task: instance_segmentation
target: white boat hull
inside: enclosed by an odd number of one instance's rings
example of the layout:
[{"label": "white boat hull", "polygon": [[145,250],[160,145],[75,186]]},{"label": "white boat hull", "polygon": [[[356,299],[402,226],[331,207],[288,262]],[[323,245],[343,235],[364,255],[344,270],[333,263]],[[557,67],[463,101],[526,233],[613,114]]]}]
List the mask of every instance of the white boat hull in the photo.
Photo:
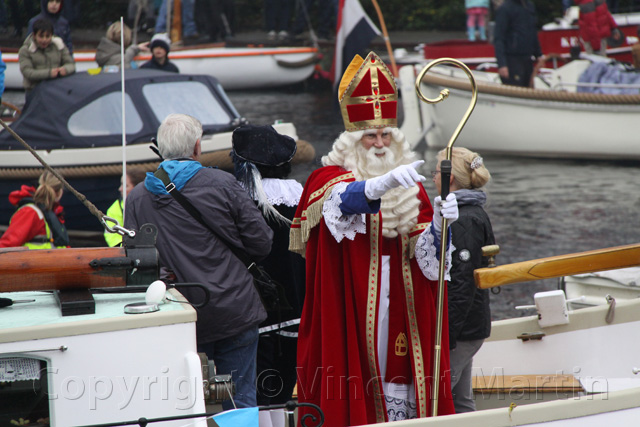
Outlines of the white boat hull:
[{"label": "white boat hull", "polygon": [[[52,167],[79,167],[113,165],[122,164],[123,158],[122,144],[117,146],[68,149],[36,150],[37,154]],[[0,168],[26,168],[41,167],[40,162],[27,150],[5,150],[0,158]],[[232,147],[232,132],[223,132],[203,137],[202,142],[202,154],[229,151]],[[128,163],[158,162],[159,158],[149,147],[152,142],[127,145],[124,157]],[[272,126],[280,133],[289,136],[298,142],[298,137],[295,126],[291,123],[279,123]]]},{"label": "white boat hull", "polygon": [[[570,324],[540,328],[536,316],[493,322],[491,336],[485,342],[473,360],[473,374],[492,377],[505,376],[522,378],[526,375],[552,376],[562,374],[573,375],[585,390],[578,393],[556,392],[555,400],[539,403],[544,399],[534,386],[534,391],[507,390],[501,395],[484,396],[494,401],[490,404],[499,403],[498,408],[470,413],[398,422],[393,424],[400,426],[474,427],[529,426],[599,426],[635,426],[640,415],[640,378],[633,372],[640,364],[640,340],[636,339],[640,325],[640,299],[617,303],[614,319],[610,325],[606,321],[608,306],[594,307],[570,313]],[[524,341],[516,337],[521,334],[542,331],[546,334],[542,339]],[[476,403],[480,408],[484,404],[482,395],[476,393]]]},{"label": "white boat hull", "polygon": [[575,309],[589,307],[596,305],[606,304],[608,296],[613,297],[617,301],[640,298],[640,267],[633,267],[624,269],[605,271],[594,273],[567,276],[563,278],[563,286],[568,299],[575,299],[569,305]]},{"label": "white boat hull", "polygon": [[[456,141],[456,145],[486,153],[491,152],[525,156],[579,158],[618,159],[640,159],[640,145],[637,140],[638,125],[640,116],[640,104],[593,103],[561,101],[480,92],[473,112]],[[419,142],[421,136],[426,132],[426,142],[429,147],[442,148],[446,146],[463,116],[471,101],[471,92],[463,89],[449,88],[449,97],[440,103],[431,105],[421,102],[412,110],[418,113],[405,119],[408,134],[413,137],[413,145]],[[423,93],[430,98],[435,98],[444,87],[438,84],[427,84],[423,82],[421,86]],[[473,72],[482,81],[487,81],[487,73]]]},{"label": "white boat hull", "polygon": [[[170,60],[176,64],[182,74],[201,74],[214,76],[219,80],[225,90],[235,90],[274,87],[299,83],[311,76],[315,68],[317,50],[313,48],[280,47],[276,48],[248,48],[197,48],[174,51],[169,54]],[[23,89],[23,79],[19,68],[18,53],[3,53],[2,58],[7,67],[5,73],[5,89]],[[95,58],[95,52],[74,52],[77,72],[98,68]],[[139,66],[151,58],[149,54],[143,54],[134,59]]]}]

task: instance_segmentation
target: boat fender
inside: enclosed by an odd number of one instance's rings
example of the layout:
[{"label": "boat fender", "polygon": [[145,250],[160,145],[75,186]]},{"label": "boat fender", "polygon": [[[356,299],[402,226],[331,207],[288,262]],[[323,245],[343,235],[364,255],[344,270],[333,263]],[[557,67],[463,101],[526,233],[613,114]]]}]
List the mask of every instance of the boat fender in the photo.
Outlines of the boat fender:
[{"label": "boat fender", "polygon": [[569,322],[569,316],[566,304],[566,298],[564,292],[561,290],[552,290],[554,291],[539,292],[534,295],[535,305],[538,312],[538,320],[539,324],[542,328],[570,323]]},{"label": "boat fender", "polygon": [[165,302],[166,285],[162,280],[157,280],[150,284],[146,291],[145,296],[145,300],[146,304],[150,305],[157,304],[161,304]]}]

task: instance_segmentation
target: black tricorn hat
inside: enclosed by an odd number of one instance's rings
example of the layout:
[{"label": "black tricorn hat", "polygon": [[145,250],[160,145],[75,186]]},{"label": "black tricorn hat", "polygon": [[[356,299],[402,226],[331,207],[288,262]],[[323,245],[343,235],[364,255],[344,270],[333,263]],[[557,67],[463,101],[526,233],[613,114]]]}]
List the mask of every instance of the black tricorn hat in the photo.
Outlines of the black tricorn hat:
[{"label": "black tricorn hat", "polygon": [[232,137],[232,145],[235,155],[242,160],[261,165],[274,167],[283,165],[291,161],[296,151],[297,147],[295,140],[289,136],[280,134],[271,125],[256,126],[258,125],[244,125],[234,130]]}]

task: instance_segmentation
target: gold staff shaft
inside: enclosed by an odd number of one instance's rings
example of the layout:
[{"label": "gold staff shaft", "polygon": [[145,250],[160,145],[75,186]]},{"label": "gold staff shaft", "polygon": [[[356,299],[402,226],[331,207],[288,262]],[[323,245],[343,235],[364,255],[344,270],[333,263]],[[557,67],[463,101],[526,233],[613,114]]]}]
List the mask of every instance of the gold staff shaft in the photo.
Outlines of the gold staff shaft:
[{"label": "gold staff shaft", "polygon": [[[418,96],[422,101],[431,104],[443,101],[449,94],[449,89],[443,89],[437,99],[429,99],[422,93],[420,85],[425,74],[434,66],[440,64],[452,64],[464,70],[471,83],[472,95],[470,104],[448,143],[446,149],[446,159],[441,162],[441,197],[444,201],[449,191],[449,181],[451,170],[451,161],[453,145],[472,112],[477,102],[477,86],[474,78],[469,68],[461,61],[451,58],[440,58],[431,62],[421,71],[416,79],[415,85]],[[444,297],[444,281],[446,262],[445,258],[448,238],[448,219],[443,217],[441,234],[437,305],[436,333],[434,347],[434,355],[432,391],[432,416],[438,416],[438,404],[440,369]]]}]

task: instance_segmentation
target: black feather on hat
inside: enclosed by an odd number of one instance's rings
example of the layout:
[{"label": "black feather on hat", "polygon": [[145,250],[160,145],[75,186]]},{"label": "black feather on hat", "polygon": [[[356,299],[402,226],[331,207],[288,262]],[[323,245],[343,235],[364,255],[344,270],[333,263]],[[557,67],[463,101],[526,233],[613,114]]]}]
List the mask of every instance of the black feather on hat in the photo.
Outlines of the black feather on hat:
[{"label": "black feather on hat", "polygon": [[254,200],[256,200],[265,217],[274,219],[290,225],[289,220],[278,212],[269,202],[262,186],[262,173],[267,173],[269,177],[283,178],[290,172],[290,163],[296,151],[297,147],[295,140],[288,136],[279,134],[271,125],[262,126],[244,125],[234,130],[232,137],[232,149],[231,154],[234,164],[234,174],[240,183]]},{"label": "black feather on hat", "polygon": [[294,139],[286,135],[281,135],[270,125],[259,126],[251,125],[244,125],[234,130],[232,138],[232,146],[235,155],[242,160],[265,166],[280,166],[291,161],[296,152],[297,146]]}]

